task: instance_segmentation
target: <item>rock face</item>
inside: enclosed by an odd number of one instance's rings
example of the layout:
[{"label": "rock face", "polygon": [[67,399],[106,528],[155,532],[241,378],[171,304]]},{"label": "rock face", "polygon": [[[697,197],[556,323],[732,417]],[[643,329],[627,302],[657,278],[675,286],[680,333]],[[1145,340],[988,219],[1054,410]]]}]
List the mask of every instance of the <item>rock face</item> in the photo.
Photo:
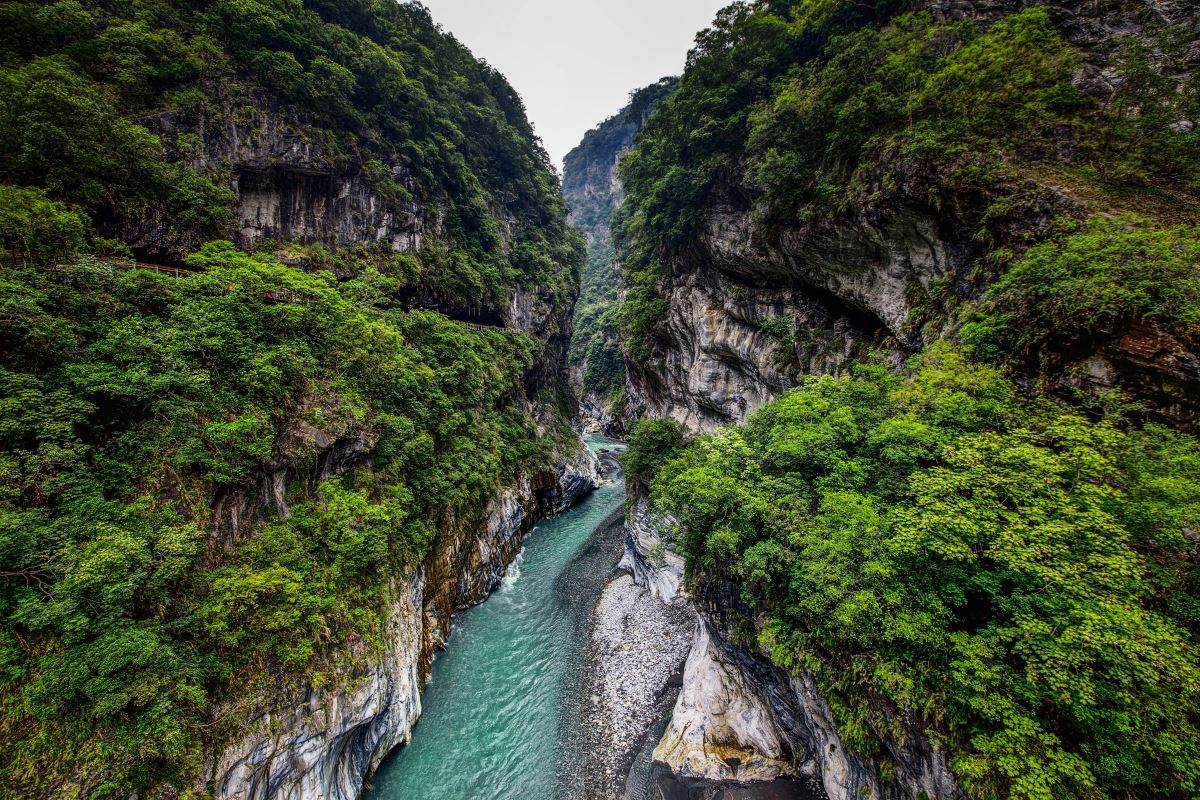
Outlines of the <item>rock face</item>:
[{"label": "rock face", "polygon": [[[818,373],[834,371],[870,342],[880,340],[885,333],[878,321],[849,310],[796,284],[749,286],[733,282],[725,273],[707,268],[681,277],[670,290],[665,345],[652,366],[628,363],[630,405],[635,414],[652,418],[675,418],[692,432],[711,432],[721,426],[737,423],[794,385],[793,373],[785,367],[789,360],[801,370]],[[784,343],[766,330],[772,321],[782,321],[788,329],[808,334],[803,342]]]},{"label": "rock face", "polygon": [[[169,145],[180,136],[197,137],[203,144],[195,150],[174,153],[200,174],[225,174],[235,197],[229,234],[240,245],[251,249],[263,240],[339,246],[364,245],[392,252],[418,251],[426,240],[444,237],[443,215],[437,205],[424,206],[380,191],[377,186],[384,180],[411,192],[417,183],[404,167],[391,167],[385,175],[368,174],[361,165],[352,164],[323,144],[329,138],[294,108],[281,104],[264,92],[245,96],[223,98],[231,105],[212,120],[172,109],[137,120]],[[200,241],[172,239],[170,220],[151,213],[120,232],[121,238],[137,250],[169,257],[192,250]]]},{"label": "rock face", "polygon": [[617,170],[620,158],[632,145],[637,134],[657,107],[676,87],[678,78],[669,77],[633,93],[627,106],[586,134],[581,143],[564,158],[563,193],[569,204],[569,222],[584,234],[593,253],[612,248],[611,226],[612,217],[623,199],[623,191]]},{"label": "rock face", "polygon": [[919,735],[910,735],[905,745],[888,739],[889,755],[896,769],[894,781],[884,781],[879,763],[857,757],[843,745],[831,712],[808,675],[793,680],[765,661],[724,641],[702,616],[684,674],[682,689],[667,731],[655,750],[656,768],[651,774],[652,796],[660,798],[693,797],[785,797],[812,800],[857,800],[864,797],[904,800],[924,798],[961,798],[965,796],[946,764],[945,754]]},{"label": "rock face", "polygon": [[676,266],[667,293],[668,312],[662,345],[649,364],[627,360],[632,404],[649,417],[674,417],[692,431],[708,432],[739,421],[795,384],[797,375],[832,372],[870,347],[879,347],[900,357],[920,347],[920,335],[908,325],[917,300],[927,296],[938,282],[967,271],[975,256],[970,247],[942,230],[945,223],[926,210],[898,207],[883,215],[850,215],[819,230],[785,230],[768,241],[753,230],[749,212],[721,204],[707,211],[699,248]]},{"label": "rock face", "polygon": [[910,730],[903,744],[888,732],[882,732],[896,776],[894,781],[883,780],[884,771],[878,761],[860,758],[845,747],[830,709],[808,674],[792,677],[763,658],[733,644],[721,632],[713,616],[702,612],[683,676],[683,684],[667,730],[654,753],[655,760],[667,769],[659,773],[657,783],[668,788],[683,780],[693,787],[777,781],[787,777],[787,795],[832,800],[857,800],[862,797],[908,800],[922,798],[956,800],[965,796],[948,767],[944,753],[919,733]]},{"label": "rock face", "polygon": [[701,619],[685,667],[682,686],[668,729],[654,752],[655,760],[665,764],[679,776],[714,780],[765,781],[795,772],[784,734],[778,727],[768,701],[761,691],[737,665],[726,658],[715,645],[707,621]]},{"label": "rock face", "polygon": [[484,599],[498,586],[507,567],[519,550],[524,536],[540,517],[565,509],[596,486],[597,465],[589,453],[559,464],[554,490],[536,491],[534,479],[525,478],[503,491],[489,505],[482,526],[443,531],[432,553],[412,574],[393,583],[385,639],[380,653],[358,653],[341,660],[359,665],[357,670],[339,676],[334,689],[308,687],[292,698],[265,702],[242,729],[248,731],[210,759],[203,780],[217,800],[357,800],[369,776],[391,750],[407,742],[421,712],[421,693],[437,650],[445,644],[453,614]]},{"label": "rock face", "polygon": [[208,772],[214,796],[220,800],[301,800],[308,797],[329,800],[356,800],[366,778],[392,749],[407,742],[421,711],[422,602],[425,585],[423,570],[418,569],[411,577],[393,586],[393,600],[389,613],[383,659],[354,680],[351,688],[333,692],[313,690],[301,705],[278,714],[265,713],[252,723],[258,730],[226,748]]},{"label": "rock face", "polygon": [[625,382],[614,314],[619,294],[611,230],[612,219],[624,196],[617,169],[620,158],[632,145],[637,133],[656,108],[677,86],[676,78],[666,78],[632,94],[629,105],[585,135],[583,141],[565,157],[563,191],[569,207],[568,221],[587,238],[588,258],[582,277],[582,291],[576,314],[576,334],[570,350],[570,374],[572,385],[580,399],[583,419],[587,428],[619,437],[624,432],[626,419],[620,394]]},{"label": "rock face", "polygon": [[[909,165],[880,165],[878,172],[861,177],[876,190],[863,205],[821,222],[779,221],[768,233],[754,223],[754,187],[736,182],[716,186],[695,211],[701,220],[695,239],[666,259],[669,275],[658,288],[668,307],[651,358],[627,358],[629,416],[676,419],[692,432],[708,432],[739,421],[795,384],[801,375],[831,373],[868,350],[881,351],[897,362],[918,351],[928,337],[945,331],[920,328],[919,313],[950,297],[974,300],[987,288],[978,271],[985,254],[1002,248],[1019,255],[1030,243],[1047,239],[1057,218],[1083,219],[1112,210],[1092,207],[1095,198],[1041,175],[1021,188],[1021,208],[994,225],[987,220],[989,197],[970,193],[958,194],[938,183],[941,178]],[[924,0],[917,6],[939,19],[973,19],[983,25],[1034,5],[1046,8],[1059,31],[1083,56],[1074,81],[1081,94],[1104,101],[1122,81],[1112,65],[1112,52],[1123,36],[1138,38],[1154,49],[1153,31],[1170,24],[1185,33],[1188,71],[1200,64],[1200,15],[1194,3],[1146,0],[1131,4],[1101,3],[1083,10],[1078,4],[1016,0]],[[1115,331],[1074,351],[1058,353],[1029,368],[1030,380],[1041,378],[1067,392],[1080,388],[1093,391],[1122,387],[1171,422],[1189,423],[1200,413],[1200,357],[1177,343],[1150,341],[1136,331]],[[985,248],[973,234],[989,225],[995,240]],[[1170,76],[1182,83],[1192,72]]]},{"label": "rock face", "polygon": [[674,521],[651,514],[646,497],[638,497],[630,508],[627,517],[625,549],[619,565],[620,569],[628,570],[636,584],[664,603],[677,604],[686,602],[683,586],[685,564],[683,559],[669,545],[667,531]]},{"label": "rock face", "polygon": [[[383,198],[360,168],[348,168],[321,147],[319,138],[306,136],[304,121],[263,102],[236,123],[209,132],[204,152],[194,158],[192,166],[200,172],[232,164],[232,185],[237,197],[233,211],[238,243],[250,248],[263,239],[342,246],[359,244],[382,245],[393,252],[418,250],[427,236],[442,236],[440,213],[422,208],[412,202],[402,203]],[[409,190],[414,188],[412,177],[397,167],[386,177]]]},{"label": "rock face", "polygon": [[901,721],[890,731],[879,731],[895,779],[884,780],[887,771],[878,760],[859,758],[843,744],[831,711],[808,674],[790,675],[762,656],[734,644],[720,628],[727,609],[706,605],[700,610],[677,697],[667,727],[654,750],[649,786],[652,797],[792,797],[819,800],[858,800],[863,797],[909,800],[922,798],[956,800],[965,796],[947,765],[946,754],[917,731],[909,730],[902,743],[891,731],[905,727]]},{"label": "rock face", "polygon": [[[644,587],[644,595],[671,607],[687,608],[691,625],[680,687],[669,713],[667,727],[653,749],[654,766],[646,777],[631,773],[629,781],[643,780],[645,796],[663,800],[700,798],[799,798],[803,800],[859,800],[864,797],[898,800],[957,800],[964,796],[947,765],[945,754],[918,732],[910,729],[903,744],[889,731],[879,731],[896,774],[894,783],[882,779],[887,772],[877,761],[859,758],[844,746],[832,713],[809,674],[790,675],[756,652],[734,644],[728,630],[738,622],[741,605],[732,586],[702,587],[695,598],[683,591],[684,561],[669,546],[668,535],[676,521],[652,512],[645,497],[638,496],[627,513],[626,546],[620,566],[630,571],[629,586]],[[617,641],[639,644],[656,625],[627,613]],[[638,678],[630,679],[619,654],[606,657],[609,668],[633,684],[658,660],[653,647],[638,655]],[[615,582],[609,586],[615,593],[625,585]]]}]

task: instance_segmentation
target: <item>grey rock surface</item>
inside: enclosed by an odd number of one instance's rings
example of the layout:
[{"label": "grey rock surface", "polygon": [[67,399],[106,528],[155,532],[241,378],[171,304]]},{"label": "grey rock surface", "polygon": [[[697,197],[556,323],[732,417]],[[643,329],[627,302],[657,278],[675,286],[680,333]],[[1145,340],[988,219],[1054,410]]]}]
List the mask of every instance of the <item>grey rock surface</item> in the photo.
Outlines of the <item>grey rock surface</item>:
[{"label": "grey rock surface", "polygon": [[583,791],[586,800],[616,800],[623,797],[630,761],[673,697],[674,681],[687,655],[695,622],[695,612],[684,604],[673,605],[662,601],[644,587],[638,585],[628,573],[622,572],[606,585],[593,612],[590,638],[585,654],[586,668],[580,726],[588,740],[584,772],[589,776]]},{"label": "grey rock surface", "polygon": [[228,746],[208,769],[214,796],[222,800],[354,800],[360,795],[364,779],[392,749],[407,742],[421,711],[420,645],[422,628],[423,572],[418,569],[410,578],[393,586],[393,600],[389,613],[383,659],[361,675],[351,679],[351,686],[334,690],[310,689],[302,704],[280,711],[263,713],[252,725],[256,730]]},{"label": "grey rock surface", "polygon": [[714,643],[708,622],[702,618],[698,623],[684,670],[682,686],[667,730],[655,750],[654,758],[682,777],[745,782],[767,781],[796,772],[783,732],[766,696],[755,682]]},{"label": "grey rock surface", "polygon": [[683,587],[685,564],[684,559],[675,552],[669,541],[669,531],[675,525],[674,520],[651,512],[646,498],[642,496],[635,500],[627,514],[625,547],[618,567],[629,571],[635,584],[646,589],[651,595],[664,603],[679,605],[685,604],[687,600]]},{"label": "grey rock surface", "polygon": [[524,536],[538,518],[563,510],[598,484],[595,457],[576,454],[557,467],[555,487],[539,495],[528,476],[499,492],[487,507],[482,525],[443,532],[427,560],[410,575],[394,582],[382,653],[348,653],[337,661],[359,666],[339,675],[334,688],[300,687],[290,694],[265,698],[241,727],[243,732],[208,760],[202,781],[217,800],[358,800],[366,780],[389,752],[408,741],[421,712],[421,694],[436,650],[444,646],[454,612],[481,601],[500,584],[506,568],[519,551]]},{"label": "grey rock surface", "polygon": [[[958,192],[926,165],[883,163],[864,167],[858,179],[873,189],[859,205],[819,222],[778,219],[768,229],[755,225],[757,188],[734,178],[707,191],[696,236],[663,260],[667,275],[658,287],[668,306],[651,358],[626,358],[628,404],[635,415],[679,420],[690,432],[707,432],[739,422],[807,375],[837,373],[848,361],[874,350],[898,363],[921,348],[927,335],[940,336],[951,323],[941,309],[946,297],[954,304],[979,297],[988,283],[982,256],[998,247],[1017,255],[1054,232],[1054,220],[1105,213],[1062,182],[1042,175],[1021,187],[1023,208],[999,225],[987,224],[988,192]],[[943,20],[973,19],[985,27],[1006,15],[1035,6],[1044,7],[1063,37],[1080,51],[1082,61],[1073,79],[1078,91],[1104,104],[1123,80],[1113,63],[1122,42],[1131,37],[1145,43],[1155,60],[1163,60],[1156,34],[1167,24],[1185,33],[1184,65],[1168,76],[1182,84],[1200,63],[1200,6],[1186,0],[1140,0],[1086,4],[1032,0],[921,0],[915,7]],[[1121,387],[1174,423],[1196,419],[1200,371],[1196,355],[1180,342],[1150,342],[1148,336],[1115,331],[1062,354],[1042,375],[1051,388],[1096,392]],[[994,240],[986,249],[975,234],[985,226]],[[1067,137],[1059,144],[1067,150],[1075,146]],[[1184,128],[1196,121],[1178,120]]]},{"label": "grey rock surface", "polygon": [[885,780],[880,761],[859,757],[844,745],[831,710],[809,674],[789,675],[765,658],[729,642],[710,617],[702,612],[684,672],[682,687],[668,727],[654,753],[659,768],[658,783],[671,787],[682,782],[692,790],[707,784],[713,792],[737,784],[753,786],[785,779],[787,795],[833,800],[860,800],[863,796],[888,800],[960,800],[965,796],[947,764],[946,753],[913,728],[896,719],[896,728],[908,728],[903,743],[890,730],[877,730],[895,770],[895,781]]}]

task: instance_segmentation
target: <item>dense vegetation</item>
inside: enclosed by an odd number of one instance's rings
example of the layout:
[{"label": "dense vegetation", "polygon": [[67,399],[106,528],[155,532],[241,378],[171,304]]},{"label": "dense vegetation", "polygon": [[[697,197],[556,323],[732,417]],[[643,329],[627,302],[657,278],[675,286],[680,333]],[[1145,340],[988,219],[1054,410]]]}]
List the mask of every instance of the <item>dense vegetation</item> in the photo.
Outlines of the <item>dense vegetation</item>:
[{"label": "dense vegetation", "polygon": [[672,419],[641,419],[634,425],[627,449],[622,458],[623,467],[629,480],[634,484],[640,484],[646,487],[664,464],[679,454],[685,444],[685,433],[681,424]]},{"label": "dense vegetation", "polygon": [[[785,0],[734,4],[698,39],[678,89],[648,122],[621,167],[628,195],[617,219],[617,243],[628,291],[619,319],[631,360],[653,373],[668,285],[709,255],[703,232],[713,210],[745,215],[766,249],[786,234],[820,249],[849,215],[873,225],[914,208],[943,225],[938,233],[962,264],[939,285],[913,287],[912,341],[929,343],[900,371],[883,362],[857,363],[838,376],[811,376],[741,426],[687,443],[673,421],[639,423],[629,447],[630,474],[678,524],[676,545],[688,560],[689,584],[701,599],[740,590],[745,607],[721,609],[740,638],[792,672],[809,671],[830,703],[847,746],[880,762],[885,780],[896,777],[887,745],[919,732],[945,746],[955,776],[972,799],[1190,798],[1200,795],[1200,593],[1196,531],[1200,529],[1200,445],[1192,434],[1154,425],[1132,397],[1098,394],[1048,397],[1040,378],[1133,332],[1171,349],[1182,372],[1200,347],[1200,243],[1194,206],[1200,183],[1200,82],[1186,59],[1195,34],[1152,25],[1129,4],[1094,2],[1068,19],[1032,4],[1006,15],[991,4],[974,18],[945,20],[914,1]],[[788,356],[802,332],[782,316],[759,326]],[[1106,40],[1079,35],[1100,19],[1138,20]],[[736,280],[754,282],[743,263]]]},{"label": "dense vegetation", "polygon": [[1192,348],[1200,347],[1200,229],[1192,225],[1159,229],[1134,216],[1109,219],[1098,218],[1063,237],[1034,246],[990,287],[984,299],[985,313],[978,314],[962,329],[963,338],[972,344],[981,358],[1028,358],[1056,352],[1094,340],[1102,340],[1140,324],[1170,335]]},{"label": "dense vegetation", "polygon": [[[1094,420],[1058,402],[1025,399],[999,371],[966,360],[949,346],[938,345],[917,360],[903,377],[880,365],[861,364],[845,377],[812,377],[739,427],[698,441],[657,471],[652,494],[677,520],[693,583],[732,577],[759,618],[758,643],[786,668],[811,670],[835,711],[847,744],[863,755],[883,755],[882,738],[898,735],[893,720],[900,719],[951,745],[951,766],[971,798],[1193,797],[1200,789],[1200,580],[1194,555],[1200,516],[1200,447],[1193,438],[1154,427],[1132,429],[1116,414]],[[644,461],[659,462],[678,445],[667,430],[646,427],[630,449]]]},{"label": "dense vegetation", "polygon": [[50,198],[75,205],[88,214],[94,235],[123,239],[153,257],[179,258],[212,237],[231,238],[231,165],[215,158],[222,132],[237,125],[248,138],[270,115],[278,115],[321,159],[315,166],[335,174],[364,173],[379,196],[399,213],[414,203],[443,209],[446,234],[414,258],[375,254],[380,266],[407,283],[464,298],[502,300],[513,282],[547,285],[566,298],[572,277],[557,266],[577,258],[562,218],[562,201],[547,157],[534,138],[519,98],[503,78],[438,29],[422,5],[388,0],[222,0],[214,2],[58,0],[54,2],[5,2],[0,12],[0,182],[45,190]]},{"label": "dense vegetation", "polygon": [[569,203],[571,223],[588,237],[587,260],[581,275],[581,291],[575,314],[575,328],[571,346],[571,363],[583,366],[583,386],[585,394],[591,394],[619,410],[627,380],[620,344],[617,264],[611,234],[612,222],[622,195],[613,187],[612,172],[621,154],[632,145],[634,137],[660,104],[677,87],[677,78],[665,78],[656,83],[632,93],[628,106],[587,134],[579,145],[567,155],[564,165],[563,192]]},{"label": "dense vegetation", "polygon": [[[4,299],[0,323],[0,564],[0,674],[5,783],[36,794],[67,779],[92,796],[125,796],[158,780],[185,779],[198,754],[215,703],[281,671],[311,668],[349,642],[378,639],[388,578],[423,557],[437,527],[457,517],[470,522],[499,483],[548,457],[516,399],[538,343],[518,333],[471,331],[436,314],[386,310],[390,282],[375,271],[338,285],[329,273],[309,274],[214,243],[188,259],[206,271],[180,280],[85,258],[56,268],[8,266],[0,273]],[[292,467],[288,518],[265,522],[228,543],[214,539],[208,524],[213,487],[239,484],[281,458]],[[364,435],[373,443],[370,468],[310,486],[319,439],[317,430],[330,440]],[[264,301],[267,290],[286,293],[286,303]]]},{"label": "dense vegetation", "polygon": [[[475,525],[497,487],[545,466],[565,442],[554,376],[528,386],[546,344],[516,331],[473,331],[436,313],[400,309],[414,294],[504,307],[516,286],[536,290],[554,314],[567,312],[582,251],[567,225],[556,179],[511,86],[435,25],[422,5],[384,0],[221,0],[213,2],[60,0],[0,3],[0,774],[6,797],[171,797],[193,785],[204,756],[254,715],[237,704],[289,696],[302,674],[311,685],[349,680],[380,648],[390,580],[408,573],[448,525]],[[390,211],[428,215],[422,250],[405,254],[335,242],[264,242],[258,254],[234,247],[231,135],[252,141],[268,127],[308,149],[315,171],[364,178]],[[285,514],[252,515],[231,528],[219,503],[283,470]],[[132,256],[179,262],[191,270],[177,278],[138,267]],[[332,447],[361,451],[332,473],[324,454]]]},{"label": "dense vegetation", "polygon": [[[903,0],[795,2],[731,5],[699,39],[677,92],[648,123],[622,168],[628,199],[622,209],[618,232],[630,291],[621,317],[634,356],[648,357],[665,310],[661,285],[676,254],[686,254],[710,206],[718,200],[749,209],[764,236],[780,226],[817,225],[846,211],[884,206],[902,195],[904,202],[953,209],[955,196],[983,195],[985,212],[970,236],[987,250],[1001,239],[994,231],[1022,200],[1018,185],[1034,166],[1057,173],[1051,183],[1068,184],[1080,195],[1106,198],[1097,205],[1160,210],[1160,197],[1200,189],[1200,128],[1175,123],[1200,116],[1200,77],[1180,82],[1186,38],[1162,28],[1154,41],[1120,36],[1102,44],[1092,56],[1102,58],[1118,79],[1112,91],[1087,91],[1075,82],[1084,56],[1067,42],[1044,9],[1031,7],[984,27],[974,21],[940,22]],[[1191,202],[1186,197],[1164,204],[1177,213]]]}]

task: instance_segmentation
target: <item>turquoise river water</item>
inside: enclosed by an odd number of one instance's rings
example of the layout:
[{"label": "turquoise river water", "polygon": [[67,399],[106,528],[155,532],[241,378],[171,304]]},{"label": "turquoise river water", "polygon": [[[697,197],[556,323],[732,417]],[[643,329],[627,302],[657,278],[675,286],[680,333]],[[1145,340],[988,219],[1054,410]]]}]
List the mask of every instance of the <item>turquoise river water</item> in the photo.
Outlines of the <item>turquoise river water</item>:
[{"label": "turquoise river water", "polygon": [[510,568],[501,587],[486,602],[458,616],[445,652],[439,654],[423,698],[424,710],[410,744],[396,752],[378,771],[367,800],[549,800],[563,795],[560,789],[573,692],[577,689],[581,644],[587,633],[587,617],[596,592],[616,558],[589,544],[602,523],[621,507],[624,497],[623,480],[606,484],[568,512],[539,524],[527,537],[522,554]]}]

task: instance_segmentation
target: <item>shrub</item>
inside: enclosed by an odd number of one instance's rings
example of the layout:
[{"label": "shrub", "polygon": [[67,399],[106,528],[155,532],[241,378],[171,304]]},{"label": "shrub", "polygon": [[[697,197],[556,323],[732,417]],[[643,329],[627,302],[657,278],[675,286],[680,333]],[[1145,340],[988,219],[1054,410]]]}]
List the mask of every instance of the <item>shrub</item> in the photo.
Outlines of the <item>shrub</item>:
[{"label": "shrub", "polygon": [[[473,331],[436,313],[393,311],[388,298],[366,286],[373,276],[338,283],[329,272],[309,273],[215,242],[189,259],[201,272],[181,279],[84,259],[46,270],[13,262],[0,265],[0,561],[0,690],[7,700],[0,717],[8,785],[30,795],[76,786],[82,796],[97,791],[96,775],[126,794],[165,781],[188,786],[200,751],[218,732],[208,728],[213,705],[252,691],[257,681],[326,669],[347,675],[345,663],[327,665],[329,653],[359,652],[350,643],[379,644],[386,615],[388,579],[422,559],[448,517],[471,523],[498,486],[545,458],[534,421],[518,401],[538,344],[521,334]],[[262,522],[243,518],[237,540],[220,544],[209,534],[213,496],[247,484],[281,460],[293,465],[298,476],[286,491],[292,514]],[[370,464],[312,487],[306,467],[319,459],[318,441],[353,434],[374,442]],[[274,304],[263,299],[269,289],[292,299]],[[35,191],[19,197],[55,207]],[[322,431],[322,437],[295,437],[296,431]]]},{"label": "shrub", "polygon": [[1200,232],[1191,227],[1156,229],[1143,219],[1127,216],[1111,219],[1095,218],[1061,239],[1035,246],[988,290],[981,316],[963,328],[962,337],[984,357],[1000,353],[1026,355],[1044,347],[1112,336],[1137,323],[1149,323],[1186,341],[1200,341]]},{"label": "shrub", "polygon": [[632,481],[648,483],[660,467],[677,453],[684,440],[684,431],[682,425],[673,419],[664,420],[641,420],[634,427],[622,460],[627,474]]},{"label": "shrub", "polygon": [[70,257],[82,247],[86,221],[82,214],[62,204],[48,199],[42,190],[0,185],[0,240],[8,258],[40,265],[48,265]]},{"label": "shrub", "polygon": [[938,344],[915,362],[908,377],[896,377],[880,366],[857,366],[848,377],[814,377],[754,415],[746,425],[698,441],[660,467],[651,487],[654,503],[678,518],[691,581],[734,580],[759,623],[760,642],[782,666],[813,672],[836,715],[845,741],[860,754],[887,756],[880,737],[893,728],[879,701],[948,744],[952,768],[971,798],[1186,797],[1200,788],[1200,683],[1195,546],[1187,537],[1200,521],[1200,448],[1195,439],[1157,428],[1129,429],[1118,419],[1092,421],[1062,404],[1024,400],[1001,374]]}]

